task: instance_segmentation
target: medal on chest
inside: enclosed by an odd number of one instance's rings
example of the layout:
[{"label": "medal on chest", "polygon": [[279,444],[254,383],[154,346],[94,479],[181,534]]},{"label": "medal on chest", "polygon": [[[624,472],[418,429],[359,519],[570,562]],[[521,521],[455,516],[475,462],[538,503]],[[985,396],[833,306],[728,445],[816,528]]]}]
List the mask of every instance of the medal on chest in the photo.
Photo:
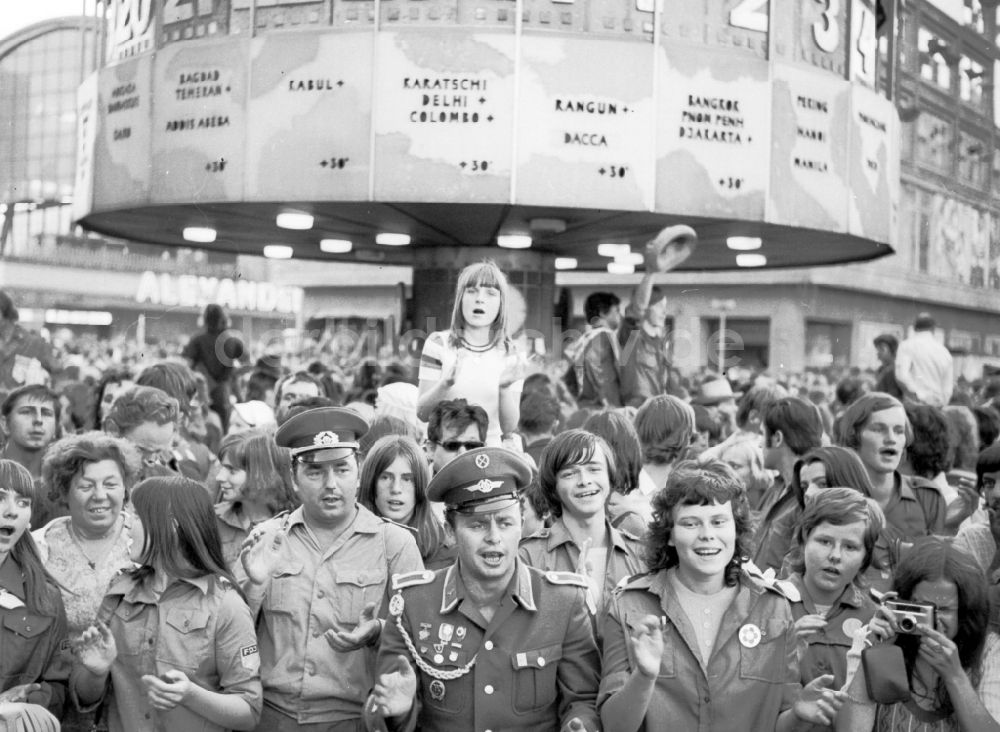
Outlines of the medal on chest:
[{"label": "medal on chest", "polygon": [[431,698],[436,701],[441,701],[444,699],[446,691],[445,685],[443,681],[439,679],[434,679],[429,685],[429,690]]}]

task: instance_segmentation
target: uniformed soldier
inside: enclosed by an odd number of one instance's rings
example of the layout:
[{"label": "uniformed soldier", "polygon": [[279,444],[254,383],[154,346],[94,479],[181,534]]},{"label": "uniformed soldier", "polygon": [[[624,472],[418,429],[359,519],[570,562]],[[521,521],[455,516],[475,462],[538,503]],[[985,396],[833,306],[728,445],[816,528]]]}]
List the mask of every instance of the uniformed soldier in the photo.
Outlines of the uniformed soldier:
[{"label": "uniformed soldier", "polygon": [[317,408],[292,416],[274,435],[278,445],[292,449],[294,487],[303,505],[258,526],[248,539],[241,559],[249,581],[244,585],[252,610],[261,609],[257,624],[265,705],[258,731],[309,730],[313,732],[352,732],[363,729],[361,715],[366,692],[373,686],[374,649],[381,633],[391,575],[423,569],[418,547],[407,529],[377,517],[355,501],[359,482],[357,447],[368,425],[355,411],[341,408]]},{"label": "uniformed soldier", "polygon": [[599,730],[595,704],[601,665],[585,603],[586,579],[572,572],[540,572],[517,559],[521,522],[518,491],[530,481],[531,469],[521,456],[501,448],[485,447],[469,451],[444,467],[429,483],[429,498],[446,503],[446,518],[456,538],[458,558],[448,569],[397,575],[377,661],[377,682],[364,710],[369,729],[477,732],[496,730]]}]

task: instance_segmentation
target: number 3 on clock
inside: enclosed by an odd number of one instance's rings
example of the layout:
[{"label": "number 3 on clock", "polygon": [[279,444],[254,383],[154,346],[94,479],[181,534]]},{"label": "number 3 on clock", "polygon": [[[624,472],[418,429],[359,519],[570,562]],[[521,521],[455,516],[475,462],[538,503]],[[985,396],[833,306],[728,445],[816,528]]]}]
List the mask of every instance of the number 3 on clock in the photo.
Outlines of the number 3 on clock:
[{"label": "number 3 on clock", "polygon": [[840,33],[837,16],[840,11],[839,0],[816,0],[824,5],[820,19],[813,23],[812,27],[813,37],[817,47],[828,53],[836,51],[840,41]]}]

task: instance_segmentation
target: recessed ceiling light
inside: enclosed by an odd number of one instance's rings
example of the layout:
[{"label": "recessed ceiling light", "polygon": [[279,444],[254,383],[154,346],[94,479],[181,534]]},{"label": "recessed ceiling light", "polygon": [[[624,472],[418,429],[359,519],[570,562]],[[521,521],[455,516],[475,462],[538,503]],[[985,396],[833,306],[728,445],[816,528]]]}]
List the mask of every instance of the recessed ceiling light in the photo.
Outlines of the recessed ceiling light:
[{"label": "recessed ceiling light", "polygon": [[736,257],[736,262],[739,267],[762,267],[767,265],[767,257],[762,254],[738,254]]},{"label": "recessed ceiling light", "polygon": [[727,237],[727,247],[732,250],[741,251],[752,251],[761,248],[762,244],[762,240],[758,237],[737,236]]},{"label": "recessed ceiling light", "polygon": [[622,275],[633,274],[635,271],[635,265],[628,263],[615,261],[608,263],[607,270],[609,274],[617,274]]},{"label": "recessed ceiling light", "polygon": [[182,232],[183,238],[187,241],[199,243],[211,243],[215,241],[217,234],[215,229],[208,227],[185,227]]},{"label": "recessed ceiling light", "polygon": [[497,242],[498,246],[511,249],[523,249],[530,248],[532,241],[532,237],[528,235],[518,234],[511,234],[509,235],[497,235]]},{"label": "recessed ceiling light", "polygon": [[629,244],[609,243],[603,243],[598,245],[597,251],[600,256],[615,258],[629,254],[631,252],[631,248]]},{"label": "recessed ceiling light", "polygon": [[627,264],[634,266],[638,266],[644,264],[644,256],[640,253],[630,251],[627,253],[614,258],[616,263]]},{"label": "recessed ceiling light", "polygon": [[555,270],[567,270],[576,269],[578,266],[578,261],[576,258],[568,257],[556,257],[554,261]]},{"label": "recessed ceiling light", "polygon": [[411,238],[408,234],[385,232],[376,235],[376,243],[380,245],[391,246],[408,246],[411,242]]},{"label": "recessed ceiling light", "polygon": [[291,211],[287,211],[278,214],[276,218],[276,225],[281,228],[292,230],[308,230],[312,228],[314,221],[314,217],[310,214],[302,212]]},{"label": "recessed ceiling light", "polygon": [[263,254],[266,258],[275,259],[288,259],[292,258],[294,251],[291,246],[283,245],[266,245],[263,249]]},{"label": "recessed ceiling light", "polygon": [[353,245],[350,240],[329,238],[331,239],[322,239],[319,244],[321,251],[334,254],[347,253],[352,250]]}]

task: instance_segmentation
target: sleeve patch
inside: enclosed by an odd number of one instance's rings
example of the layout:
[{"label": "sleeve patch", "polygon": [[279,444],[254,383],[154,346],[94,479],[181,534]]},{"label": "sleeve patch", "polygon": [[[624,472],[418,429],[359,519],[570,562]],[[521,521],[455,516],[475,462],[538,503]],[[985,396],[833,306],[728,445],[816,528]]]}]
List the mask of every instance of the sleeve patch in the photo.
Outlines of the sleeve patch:
[{"label": "sleeve patch", "polygon": [[258,650],[258,646],[254,644],[240,648],[240,658],[243,668],[254,673],[259,672],[260,666],[260,662]]}]

